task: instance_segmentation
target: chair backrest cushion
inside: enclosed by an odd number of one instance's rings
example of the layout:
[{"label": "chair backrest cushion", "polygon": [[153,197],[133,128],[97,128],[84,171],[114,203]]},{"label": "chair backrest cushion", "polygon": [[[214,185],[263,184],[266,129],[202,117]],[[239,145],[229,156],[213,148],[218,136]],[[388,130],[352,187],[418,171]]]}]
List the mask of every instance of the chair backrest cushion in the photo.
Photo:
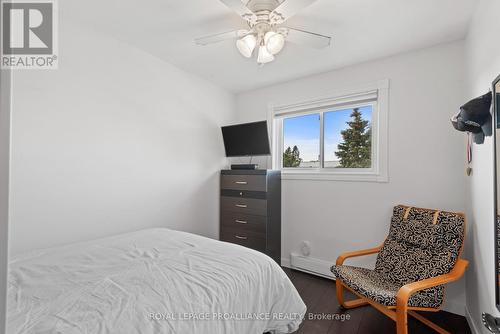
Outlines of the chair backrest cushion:
[{"label": "chair backrest cushion", "polygon": [[443,229],[441,224],[429,224],[425,222],[414,220],[402,219],[404,220],[393,222],[390,232],[391,238],[399,243],[406,243],[424,249],[443,249],[444,245]]},{"label": "chair backrest cushion", "polygon": [[450,272],[459,258],[465,235],[465,220],[463,215],[455,213],[435,210],[396,206],[393,211],[389,234],[378,256],[375,269],[389,280],[400,284],[404,284],[436,276]]}]

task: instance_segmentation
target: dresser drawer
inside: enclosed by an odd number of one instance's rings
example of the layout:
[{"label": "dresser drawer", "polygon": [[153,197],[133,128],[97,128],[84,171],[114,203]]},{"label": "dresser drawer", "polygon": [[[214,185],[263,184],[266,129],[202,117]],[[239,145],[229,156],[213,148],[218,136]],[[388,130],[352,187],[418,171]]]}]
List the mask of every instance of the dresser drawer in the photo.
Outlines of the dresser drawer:
[{"label": "dresser drawer", "polygon": [[266,248],[266,241],[265,234],[260,233],[244,232],[238,229],[228,228],[223,226],[221,229],[221,241],[231,242],[232,243],[248,247],[258,251],[265,252]]},{"label": "dresser drawer", "polygon": [[233,212],[237,213],[254,215],[267,216],[267,201],[262,199],[242,198],[235,197],[221,196],[221,214],[227,212]]},{"label": "dresser drawer", "polygon": [[261,216],[251,215],[233,212],[222,212],[221,215],[221,223],[224,228],[235,228],[247,232],[266,233],[266,225],[267,219],[265,216]]},{"label": "dresser drawer", "polygon": [[221,175],[221,189],[245,190],[252,191],[266,191],[267,185],[266,175]]}]

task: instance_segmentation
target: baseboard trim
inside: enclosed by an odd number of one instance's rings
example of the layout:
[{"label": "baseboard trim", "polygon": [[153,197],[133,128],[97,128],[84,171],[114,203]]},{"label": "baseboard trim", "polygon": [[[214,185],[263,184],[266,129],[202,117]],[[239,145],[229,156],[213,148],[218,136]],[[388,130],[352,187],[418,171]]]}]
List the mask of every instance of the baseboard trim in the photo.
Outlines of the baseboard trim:
[{"label": "baseboard trim", "polygon": [[331,262],[304,256],[292,253],[289,258],[282,258],[281,262],[283,266],[289,268],[300,271],[330,279],[334,279],[334,275],[331,273],[330,268],[333,263]]},{"label": "baseboard trim", "polygon": [[291,262],[289,258],[281,258],[281,266],[288,268],[291,268],[291,263],[289,262]]},{"label": "baseboard trim", "polygon": [[465,308],[465,316],[471,330],[473,334],[479,334],[481,333],[476,326],[476,325],[467,306]]}]

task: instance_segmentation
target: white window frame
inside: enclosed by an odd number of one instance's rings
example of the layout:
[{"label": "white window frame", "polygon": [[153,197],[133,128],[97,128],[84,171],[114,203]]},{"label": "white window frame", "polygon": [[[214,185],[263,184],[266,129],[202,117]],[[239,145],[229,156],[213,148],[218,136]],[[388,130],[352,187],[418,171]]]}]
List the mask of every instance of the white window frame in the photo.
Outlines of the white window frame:
[{"label": "white window frame", "polygon": [[[356,88],[333,92],[326,97],[297,102],[290,104],[269,105],[268,121],[270,125],[272,153],[272,169],[281,169],[283,180],[321,180],[344,181],[388,182],[388,123],[389,101],[389,80],[382,80],[375,83],[369,84]],[[368,105],[372,105],[372,168],[324,168],[324,116],[324,112],[343,110]],[[320,114],[320,168],[282,168],[283,150],[283,119],[316,113]]]}]

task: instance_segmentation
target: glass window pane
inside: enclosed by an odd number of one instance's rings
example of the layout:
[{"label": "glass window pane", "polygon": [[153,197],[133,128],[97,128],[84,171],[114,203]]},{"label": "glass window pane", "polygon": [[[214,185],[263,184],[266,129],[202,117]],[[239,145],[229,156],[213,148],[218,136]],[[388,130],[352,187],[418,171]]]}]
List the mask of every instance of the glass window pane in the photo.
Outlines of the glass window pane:
[{"label": "glass window pane", "polygon": [[372,106],[363,106],[363,107],[327,112],[324,113],[324,150],[325,159],[324,164],[325,168],[372,168],[372,162],[371,146],[372,138],[371,133],[372,115]]},{"label": "glass window pane", "polygon": [[283,151],[283,167],[288,168],[320,168],[319,156],[320,146],[319,140],[320,136],[320,119],[319,114],[306,115],[283,119],[283,140],[284,144]]}]

